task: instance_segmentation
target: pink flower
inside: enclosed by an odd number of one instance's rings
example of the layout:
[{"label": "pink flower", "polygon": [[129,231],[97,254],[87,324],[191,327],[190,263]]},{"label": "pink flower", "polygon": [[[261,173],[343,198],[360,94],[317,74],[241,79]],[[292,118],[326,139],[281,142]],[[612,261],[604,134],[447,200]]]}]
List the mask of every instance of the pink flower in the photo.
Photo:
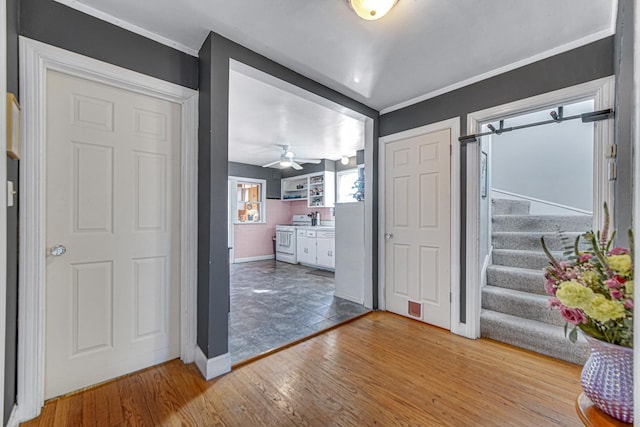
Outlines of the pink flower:
[{"label": "pink flower", "polygon": [[582,323],[587,323],[587,317],[583,314],[581,310],[577,309],[572,309],[565,306],[560,306],[560,314],[566,321],[575,325]]},{"label": "pink flower", "polygon": [[610,250],[609,255],[617,255],[628,254],[630,253],[629,250],[624,248],[617,247]]},{"label": "pink flower", "polygon": [[605,283],[609,289],[617,289],[619,288],[626,282],[625,279],[617,275],[616,274],[613,278],[605,280]]},{"label": "pink flower", "polygon": [[634,307],[634,303],[632,299],[626,299],[624,303],[625,308],[629,309],[633,309]]},{"label": "pink flower", "polygon": [[544,287],[545,287],[545,291],[549,294],[555,296],[556,294],[557,289],[555,285],[556,285],[556,282],[554,280],[550,279],[546,281]]},{"label": "pink flower", "polygon": [[622,299],[624,295],[623,295],[622,291],[621,293],[618,289],[611,289],[610,292],[610,294],[613,299]]},{"label": "pink flower", "polygon": [[585,253],[580,256],[578,261],[579,263],[583,263],[590,260],[592,257],[592,255],[588,253]]}]

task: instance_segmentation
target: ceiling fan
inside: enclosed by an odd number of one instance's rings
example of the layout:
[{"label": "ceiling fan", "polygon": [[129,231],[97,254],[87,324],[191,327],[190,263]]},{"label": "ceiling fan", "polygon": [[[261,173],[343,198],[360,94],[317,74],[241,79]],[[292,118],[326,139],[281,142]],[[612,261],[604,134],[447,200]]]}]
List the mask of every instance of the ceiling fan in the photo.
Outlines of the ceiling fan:
[{"label": "ceiling fan", "polygon": [[280,159],[270,163],[264,165],[261,167],[269,167],[274,166],[278,164],[283,167],[291,167],[296,170],[301,170],[304,168],[297,162],[318,164],[322,161],[318,159],[295,159],[295,153],[291,151],[290,145],[279,145],[282,147],[283,151],[280,156]]}]

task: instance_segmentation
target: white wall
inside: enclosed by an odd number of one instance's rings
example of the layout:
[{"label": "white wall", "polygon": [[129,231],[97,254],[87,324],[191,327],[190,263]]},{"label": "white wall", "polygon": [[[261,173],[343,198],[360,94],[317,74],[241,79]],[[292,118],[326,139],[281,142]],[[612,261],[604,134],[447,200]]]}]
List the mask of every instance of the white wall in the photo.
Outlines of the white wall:
[{"label": "white wall", "polygon": [[[491,167],[493,188],[527,196],[589,211],[593,210],[593,125],[582,123],[579,119],[561,123],[529,128],[492,136],[492,158]],[[505,127],[546,120],[550,120],[549,110],[524,115],[505,121]],[[593,111],[592,102],[586,101],[566,108],[565,116],[587,111]],[[499,124],[493,123],[497,128]]]}]

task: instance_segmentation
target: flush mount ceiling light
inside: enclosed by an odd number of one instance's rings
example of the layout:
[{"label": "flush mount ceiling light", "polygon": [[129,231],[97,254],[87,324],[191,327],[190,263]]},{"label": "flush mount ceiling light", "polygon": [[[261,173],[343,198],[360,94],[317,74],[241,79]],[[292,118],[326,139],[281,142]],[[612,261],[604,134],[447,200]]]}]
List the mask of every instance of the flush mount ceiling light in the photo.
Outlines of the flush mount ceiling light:
[{"label": "flush mount ceiling light", "polygon": [[345,156],[342,156],[341,160],[341,164],[343,165],[347,165],[349,163],[349,159],[348,156],[344,155]]},{"label": "flush mount ceiling light", "polygon": [[349,5],[353,8],[357,15],[366,20],[376,20],[381,18],[389,12],[398,1],[399,0],[346,0]]}]

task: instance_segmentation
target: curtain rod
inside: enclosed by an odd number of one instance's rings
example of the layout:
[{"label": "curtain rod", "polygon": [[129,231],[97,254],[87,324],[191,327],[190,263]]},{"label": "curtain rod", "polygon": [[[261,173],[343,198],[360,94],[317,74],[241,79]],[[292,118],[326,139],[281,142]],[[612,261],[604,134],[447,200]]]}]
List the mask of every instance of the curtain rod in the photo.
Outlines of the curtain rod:
[{"label": "curtain rod", "polygon": [[506,128],[504,128],[504,119],[499,121],[500,127],[497,129],[490,124],[488,126],[491,130],[486,132],[467,135],[459,137],[459,142],[463,144],[478,142],[478,138],[483,136],[495,134],[499,135],[506,132],[543,125],[554,123],[559,123],[570,120],[581,119],[583,123],[594,122],[608,119],[613,117],[614,113],[613,109],[607,109],[591,112],[566,117],[562,117],[563,107],[559,107],[557,113],[555,110],[550,113],[552,119],[544,121],[537,122]]}]

